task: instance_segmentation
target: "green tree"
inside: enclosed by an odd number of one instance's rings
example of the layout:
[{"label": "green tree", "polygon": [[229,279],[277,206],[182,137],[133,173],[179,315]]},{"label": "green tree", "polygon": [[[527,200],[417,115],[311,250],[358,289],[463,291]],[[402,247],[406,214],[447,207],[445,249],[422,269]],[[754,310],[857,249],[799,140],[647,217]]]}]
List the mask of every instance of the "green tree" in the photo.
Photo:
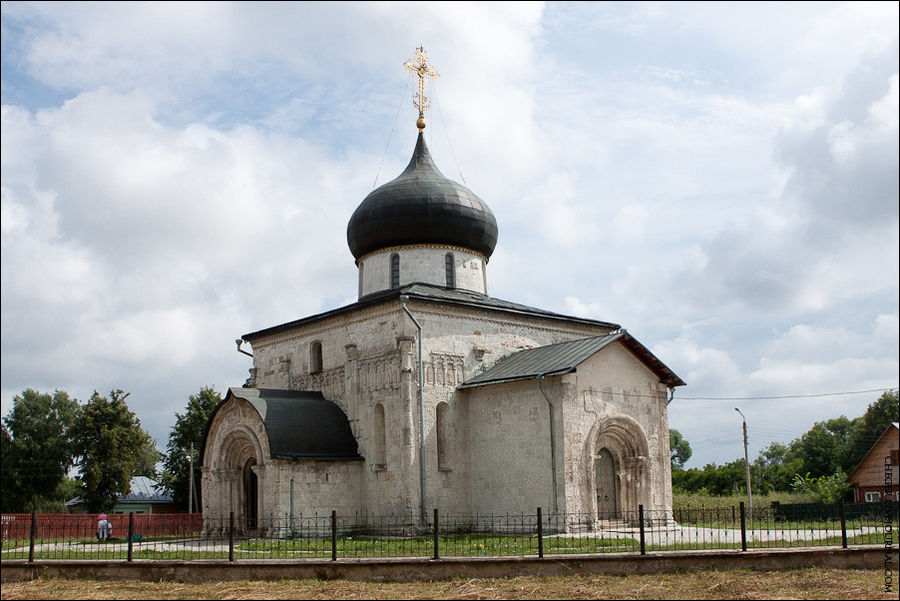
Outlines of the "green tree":
[{"label": "green tree", "polygon": [[856,420],[850,420],[843,416],[820,422],[816,422],[813,427],[799,438],[791,442],[787,456],[788,460],[798,459],[802,462],[801,473],[808,473],[814,478],[830,475],[841,469],[847,459],[846,455],[851,432],[853,431]]},{"label": "green tree", "polygon": [[672,468],[682,469],[693,453],[688,442],[677,429],[669,429],[670,455]]},{"label": "green tree", "polygon": [[884,393],[872,404],[868,405],[866,412],[856,420],[848,441],[846,457],[842,467],[848,474],[856,467],[871,447],[884,432],[890,423],[900,421],[900,404],[898,404],[898,391],[893,390]]},{"label": "green tree", "polygon": [[77,463],[82,483],[82,496],[88,512],[94,513],[110,510],[116,502],[117,494],[127,494],[141,454],[145,450],[147,437],[141,426],[140,421],[127,405],[126,400],[130,393],[117,389],[110,391],[110,398],[102,397],[96,390],[82,408],[74,427],[73,441],[78,456]]},{"label": "green tree", "polygon": [[57,390],[53,395],[40,393],[32,389],[26,389],[22,394],[14,397],[11,412],[4,417],[3,450],[3,490],[2,501],[3,511],[26,511],[59,501],[60,488],[73,461],[73,450],[71,442],[71,429],[78,413],[78,403],[63,391]]},{"label": "green tree", "polygon": [[166,456],[164,460],[164,470],[163,481],[168,491],[172,494],[177,506],[187,509],[188,503],[190,472],[190,449],[193,442],[194,454],[194,488],[198,511],[200,496],[197,461],[208,421],[214,409],[222,400],[220,395],[211,387],[204,387],[196,394],[190,395],[184,414],[176,414],[176,421],[170,431]]},{"label": "green tree", "polygon": [[756,479],[755,486],[758,492],[763,494],[773,491],[791,491],[794,477],[802,469],[802,461],[797,458],[789,459],[789,446],[778,442],[773,442],[761,451],[751,467],[751,473]]},{"label": "green tree", "polygon": [[18,512],[19,508],[12,503],[18,498],[17,491],[19,486],[16,477],[16,473],[11,467],[11,459],[13,442],[12,437],[5,424],[0,423],[0,433],[2,433],[2,437],[0,437],[0,456],[3,460],[3,467],[0,471],[0,505],[2,512]]},{"label": "green tree", "polygon": [[146,476],[154,480],[159,479],[159,474],[156,466],[165,456],[157,450],[157,441],[146,432],[142,430],[142,438],[136,460],[133,476]]}]

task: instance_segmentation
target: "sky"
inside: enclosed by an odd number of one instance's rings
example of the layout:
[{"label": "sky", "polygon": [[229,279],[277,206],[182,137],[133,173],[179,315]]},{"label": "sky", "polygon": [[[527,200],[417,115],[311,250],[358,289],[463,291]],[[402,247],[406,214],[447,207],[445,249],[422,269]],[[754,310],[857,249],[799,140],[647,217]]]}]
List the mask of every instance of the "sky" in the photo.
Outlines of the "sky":
[{"label": "sky", "polygon": [[403,64],[422,44],[437,72],[425,137],[443,174],[466,185],[490,205],[499,224],[499,242],[487,268],[490,295],[552,311],[619,323],[686,381],[669,406],[669,426],[679,430],[694,448],[688,467],[743,457],[740,409],[747,420],[751,458],[772,441],[788,442],[824,418],[861,415],[883,390],[898,387],[898,3],[886,3],[128,3],[2,2],[2,414],[24,389],[64,390],[84,402],[94,391],[127,390],[129,405],[164,450],[176,414],[205,385],[224,391],[245,381],[251,359],[236,352],[234,340],[244,334],[356,301],[357,271],[345,240],[348,217],[367,194],[403,171],[416,139],[413,87]]}]

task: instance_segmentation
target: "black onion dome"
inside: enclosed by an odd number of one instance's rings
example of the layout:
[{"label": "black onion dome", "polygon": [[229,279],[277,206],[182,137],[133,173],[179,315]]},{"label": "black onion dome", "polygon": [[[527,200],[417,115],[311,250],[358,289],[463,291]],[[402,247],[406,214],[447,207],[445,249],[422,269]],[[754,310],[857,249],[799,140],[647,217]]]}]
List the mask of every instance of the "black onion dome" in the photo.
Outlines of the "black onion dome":
[{"label": "black onion dome", "polygon": [[411,161],[400,176],[372,191],[355,210],[348,223],[347,236],[349,248],[356,259],[377,250],[394,246],[429,243],[450,245],[469,249],[490,257],[496,245],[498,231],[495,217],[487,205],[469,189],[446,178],[437,168],[428,150],[421,131]]}]

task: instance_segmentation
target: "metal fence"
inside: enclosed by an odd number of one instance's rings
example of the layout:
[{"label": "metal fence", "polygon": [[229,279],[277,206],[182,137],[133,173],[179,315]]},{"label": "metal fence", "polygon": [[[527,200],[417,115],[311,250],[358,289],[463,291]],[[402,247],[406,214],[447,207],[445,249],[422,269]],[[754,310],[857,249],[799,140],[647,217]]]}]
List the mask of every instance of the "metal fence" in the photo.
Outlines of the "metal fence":
[{"label": "metal fence", "polygon": [[742,504],[724,508],[677,509],[673,511],[643,510],[605,514],[545,513],[539,508],[532,514],[482,515],[442,514],[436,509],[424,523],[419,516],[340,515],[259,518],[252,529],[233,516],[218,518],[194,515],[115,515],[112,538],[98,541],[96,516],[70,515],[16,515],[14,520],[4,516],[0,555],[4,559],[107,559],[131,561],[135,559],[302,559],[335,560],[344,558],[557,556],[562,554],[635,553],[643,554],[670,551],[724,549],[737,550],[817,546],[884,545],[890,534],[899,530],[896,502],[855,505],[822,506],[818,513],[807,507],[793,516],[787,508],[755,507],[751,513]]},{"label": "metal fence", "polygon": [[[187,532],[199,531],[204,523],[200,513],[190,514],[149,514],[137,513],[130,519],[129,514],[107,514],[112,535],[121,538],[127,535],[129,519],[134,520],[134,527],[137,532],[142,532],[150,536],[182,535]],[[35,514],[35,521],[38,539],[48,539],[84,538],[96,534],[99,514]],[[0,523],[3,539],[16,539],[29,538],[33,514],[3,514]]]}]

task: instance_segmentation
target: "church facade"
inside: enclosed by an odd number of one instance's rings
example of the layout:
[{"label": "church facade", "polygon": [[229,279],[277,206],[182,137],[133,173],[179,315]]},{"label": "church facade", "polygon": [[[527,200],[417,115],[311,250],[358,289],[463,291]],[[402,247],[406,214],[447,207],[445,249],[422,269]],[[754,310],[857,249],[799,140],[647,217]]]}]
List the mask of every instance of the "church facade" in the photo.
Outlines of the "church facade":
[{"label": "church facade", "polygon": [[264,519],[328,515],[335,509],[340,517],[413,515],[424,525],[433,508],[452,514],[551,513],[584,514],[599,520],[638,508],[668,510],[672,505],[667,403],[681,379],[618,324],[563,315],[488,296],[487,264],[497,242],[497,222],[487,205],[467,188],[442,176],[426,147],[420,113],[418,141],[407,169],[397,178],[371,192],[352,215],[347,230],[348,244],[359,268],[359,301],[327,312],[246,334],[239,340],[252,346],[253,366],[246,384],[229,390],[209,421],[201,455],[204,515],[227,518],[233,511],[238,528],[253,531]]}]

